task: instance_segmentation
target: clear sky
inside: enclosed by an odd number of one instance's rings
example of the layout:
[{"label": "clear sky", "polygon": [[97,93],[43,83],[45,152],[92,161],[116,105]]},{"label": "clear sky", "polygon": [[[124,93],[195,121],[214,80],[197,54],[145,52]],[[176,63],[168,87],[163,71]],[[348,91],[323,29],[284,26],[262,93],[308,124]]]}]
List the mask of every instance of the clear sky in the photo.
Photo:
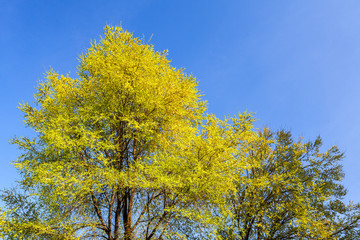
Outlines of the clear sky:
[{"label": "clear sky", "polygon": [[32,101],[37,81],[41,79],[50,66],[60,73],[75,76],[78,56],[88,48],[91,39],[98,39],[106,24],[119,25],[138,36],[152,37],[151,42],[157,50],[169,49],[169,56],[173,61],[173,66],[185,68],[187,73],[191,73],[199,80],[199,88],[209,104],[209,111],[220,117],[245,111],[256,112],[257,128],[268,126],[275,130],[284,128],[292,131],[295,136],[303,136],[307,141],[321,135],[326,148],[337,144],[346,154],[343,164],[346,176],[344,183],[349,191],[347,199],[360,203],[360,108],[360,0],[297,0],[247,1],[243,0],[165,1],[132,1],[52,0],[12,1],[0,0],[0,101],[1,105],[0,124],[0,188],[10,187],[19,177],[10,163],[21,154],[15,147],[8,144],[9,137],[31,135],[31,130],[23,127],[23,115],[17,108],[19,103]]}]

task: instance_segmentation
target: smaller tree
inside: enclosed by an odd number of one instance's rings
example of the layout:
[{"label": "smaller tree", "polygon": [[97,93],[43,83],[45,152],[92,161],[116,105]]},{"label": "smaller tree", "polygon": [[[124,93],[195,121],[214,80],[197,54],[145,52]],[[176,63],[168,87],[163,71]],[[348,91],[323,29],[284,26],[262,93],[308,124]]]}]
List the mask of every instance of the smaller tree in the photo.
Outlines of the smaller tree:
[{"label": "smaller tree", "polygon": [[304,143],[300,140],[295,143],[290,132],[284,131],[272,132],[266,128],[259,133],[259,138],[251,143],[252,148],[249,152],[246,161],[250,166],[244,173],[239,175],[236,181],[237,185],[237,192],[229,196],[228,201],[233,214],[219,232],[223,239],[315,239],[359,239],[359,205],[345,205],[342,200],[346,193],[341,183],[344,174],[340,162],[344,155],[335,146],[324,153],[320,153],[321,139],[319,138],[312,142]]}]

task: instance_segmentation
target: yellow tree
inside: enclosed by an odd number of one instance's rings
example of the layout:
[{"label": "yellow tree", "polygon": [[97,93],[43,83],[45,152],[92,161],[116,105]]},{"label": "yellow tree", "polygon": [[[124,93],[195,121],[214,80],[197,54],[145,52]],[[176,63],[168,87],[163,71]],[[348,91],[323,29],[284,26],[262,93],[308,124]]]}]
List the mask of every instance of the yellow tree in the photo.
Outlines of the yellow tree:
[{"label": "yellow tree", "polygon": [[[24,192],[7,191],[2,195],[8,207],[1,225],[3,237],[11,239],[90,239],[101,238],[111,240],[140,238],[144,239],[163,238],[177,235],[180,239],[182,232],[174,229],[181,226],[183,221],[192,222],[203,217],[203,223],[209,222],[209,218],[199,206],[222,187],[229,187],[222,181],[225,176],[221,172],[210,174],[215,169],[208,166],[206,171],[201,170],[205,160],[210,158],[209,151],[201,147],[201,135],[198,125],[203,119],[205,104],[200,99],[196,81],[182,71],[171,66],[165,52],[161,53],[154,51],[153,47],[118,27],[106,27],[103,37],[99,43],[93,42],[91,47],[80,59],[77,78],[60,75],[51,70],[46,74],[46,79],[38,84],[34,107],[26,103],[19,106],[25,115],[25,123],[38,134],[33,140],[25,137],[12,140],[23,150],[23,154],[15,163],[23,178],[20,185]],[[207,156],[202,162],[191,148],[195,146]],[[222,156],[212,162],[222,161]],[[212,150],[211,155],[215,156],[217,151]],[[219,149],[218,154],[226,151]],[[205,181],[205,174],[210,176]]]},{"label": "yellow tree", "polygon": [[25,115],[25,123],[38,134],[34,140],[24,137],[11,140],[24,152],[14,164],[21,174],[20,191],[10,190],[3,192],[2,197],[6,207],[1,214],[0,231],[4,239],[157,239],[211,237],[220,222],[219,216],[226,216],[226,196],[235,189],[233,173],[242,168],[242,163],[235,158],[239,149],[232,148],[232,138],[244,142],[253,135],[250,114],[239,115],[230,125],[229,120],[221,121],[212,115],[204,116],[205,104],[201,99],[195,79],[170,65],[170,61],[166,59],[166,52],[156,52],[153,47],[120,28],[107,26],[100,42],[93,42],[91,47],[80,59],[77,78],[61,75],[51,70],[47,73],[44,81],[39,82],[33,106],[26,103],[19,106]]}]

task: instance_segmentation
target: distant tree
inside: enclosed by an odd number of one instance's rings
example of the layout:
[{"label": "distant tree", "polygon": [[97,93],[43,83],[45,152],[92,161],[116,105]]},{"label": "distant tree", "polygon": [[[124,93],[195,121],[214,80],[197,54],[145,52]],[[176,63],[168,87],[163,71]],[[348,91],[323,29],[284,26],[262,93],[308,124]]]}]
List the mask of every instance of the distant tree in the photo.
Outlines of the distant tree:
[{"label": "distant tree", "polygon": [[360,235],[359,227],[360,211],[360,205],[346,205],[342,202],[346,192],[340,182],[344,175],[340,162],[344,155],[335,146],[324,153],[320,153],[321,139],[317,138],[314,142],[304,143],[300,140],[295,143],[290,132],[284,131],[273,133],[266,128],[258,134],[260,138],[251,143],[252,147],[246,161],[250,166],[243,174],[238,176],[237,183],[237,192],[229,196],[229,205],[233,213],[224,226],[219,232],[223,239],[240,239],[244,240],[253,239],[341,239],[359,239]]}]

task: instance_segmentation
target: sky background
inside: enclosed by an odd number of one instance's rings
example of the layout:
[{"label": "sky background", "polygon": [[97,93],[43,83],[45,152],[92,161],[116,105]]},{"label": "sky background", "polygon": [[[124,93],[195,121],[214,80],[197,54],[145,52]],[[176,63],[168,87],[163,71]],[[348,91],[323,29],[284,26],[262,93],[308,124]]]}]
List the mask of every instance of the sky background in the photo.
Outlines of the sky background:
[{"label": "sky background", "polygon": [[11,163],[21,154],[16,147],[9,144],[9,138],[16,136],[30,136],[33,132],[23,126],[23,114],[17,108],[20,102],[32,102],[36,84],[50,67],[60,73],[75,76],[78,56],[90,47],[90,40],[99,39],[106,24],[119,25],[139,37],[146,36],[159,52],[168,48],[173,67],[183,67],[199,81],[199,88],[208,102],[209,112],[215,113],[218,117],[231,116],[243,111],[256,112],[258,129],[266,126],[275,130],[282,129],[291,130],[295,137],[303,136],[305,140],[313,140],[319,135],[324,139],[324,149],[336,144],[346,154],[343,163],[345,174],[344,186],[349,190],[347,200],[360,201],[360,126],[360,0],[297,0],[247,1],[243,0],[201,1],[82,1],[54,0],[10,1],[0,0],[0,102],[1,106],[0,123],[0,189],[13,186],[19,176]]}]

